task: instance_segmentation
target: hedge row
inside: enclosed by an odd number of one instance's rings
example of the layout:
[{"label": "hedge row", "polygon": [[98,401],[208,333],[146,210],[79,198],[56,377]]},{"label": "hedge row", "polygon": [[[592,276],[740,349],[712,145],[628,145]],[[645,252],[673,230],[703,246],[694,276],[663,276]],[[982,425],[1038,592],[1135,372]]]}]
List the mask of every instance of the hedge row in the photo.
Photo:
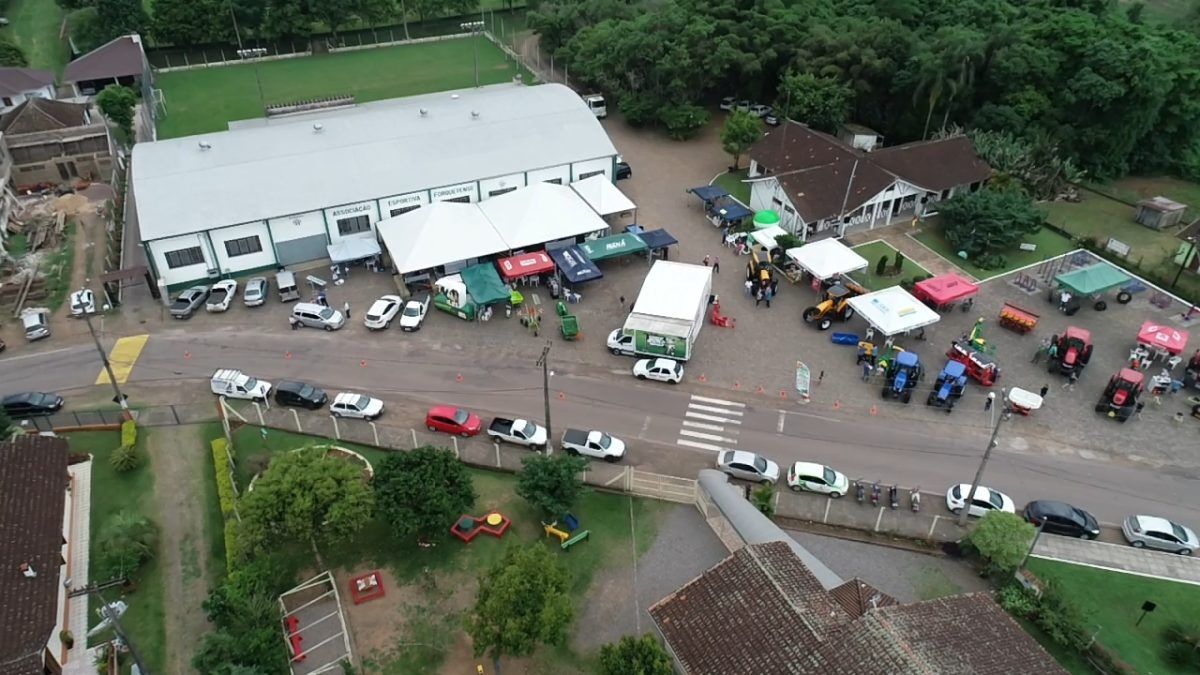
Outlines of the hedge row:
[{"label": "hedge row", "polygon": [[132,448],[136,445],[137,437],[137,429],[135,421],[131,419],[127,419],[121,423],[121,445],[125,448]]},{"label": "hedge row", "polygon": [[236,559],[237,543],[237,520],[235,516],[235,503],[236,499],[229,467],[229,454],[226,440],[221,438],[213,440],[211,444],[220,508],[224,521],[224,541],[226,556],[226,569],[232,573]]}]

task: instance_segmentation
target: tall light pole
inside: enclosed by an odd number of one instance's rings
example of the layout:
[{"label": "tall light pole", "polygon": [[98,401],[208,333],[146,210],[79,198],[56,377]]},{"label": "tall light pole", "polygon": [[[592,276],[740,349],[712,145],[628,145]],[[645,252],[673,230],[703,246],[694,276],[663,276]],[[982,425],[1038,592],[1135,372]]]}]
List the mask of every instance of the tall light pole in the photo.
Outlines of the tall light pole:
[{"label": "tall light pole", "polygon": [[552,435],[550,403],[550,396],[548,384],[549,371],[548,364],[548,356],[551,348],[552,342],[548,340],[536,364],[542,368],[543,378],[544,411],[545,419],[545,425],[547,433],[547,441],[546,445],[548,455],[552,448],[551,443]]},{"label": "tall light pole", "polygon": [[128,417],[128,404],[125,396],[120,389],[112,369],[111,364],[106,353],[101,344],[92,323],[90,312],[84,312],[83,316],[92,338],[102,361],[103,366],[107,374],[115,395],[114,401],[120,405],[125,417]]},{"label": "tall light pole", "polygon": [[478,35],[484,29],[485,23],[481,21],[460,22],[460,27],[463,31],[470,32],[473,37],[474,68],[475,82],[475,87],[480,87],[480,81],[478,51]]},{"label": "tall light pole", "polygon": [[1190,245],[1186,253],[1184,253],[1181,259],[1180,265],[1174,277],[1170,287],[1173,290],[1176,286],[1183,271],[1190,261],[1191,258],[1196,251],[1197,241],[1200,235],[1196,235],[1186,238]]},{"label": "tall light pole", "polygon": [[125,583],[125,579],[118,579],[107,582],[90,584],[85,587],[68,592],[68,597],[78,597],[82,595],[92,595],[100,602],[100,613],[102,617],[110,619],[114,631],[128,649],[139,671],[144,675],[150,675],[151,671],[147,668],[134,644],[122,627],[118,614],[115,609],[110,608],[101,592],[105,588]]},{"label": "tall light pole", "polygon": [[960,527],[965,526],[973,500],[992,450],[997,444],[997,439],[1002,423],[1012,418],[1012,412],[1009,401],[1006,387],[1002,392],[1001,402],[1002,412],[995,423],[989,440],[965,501],[963,508],[958,516],[957,523]]},{"label": "tall light pole", "polygon": [[[253,48],[243,49],[239,48],[237,51],[238,56],[243,59],[255,59],[266,55],[268,50],[265,48]],[[265,102],[257,60],[253,65],[257,89],[260,101],[260,105],[264,108],[265,115]]]}]

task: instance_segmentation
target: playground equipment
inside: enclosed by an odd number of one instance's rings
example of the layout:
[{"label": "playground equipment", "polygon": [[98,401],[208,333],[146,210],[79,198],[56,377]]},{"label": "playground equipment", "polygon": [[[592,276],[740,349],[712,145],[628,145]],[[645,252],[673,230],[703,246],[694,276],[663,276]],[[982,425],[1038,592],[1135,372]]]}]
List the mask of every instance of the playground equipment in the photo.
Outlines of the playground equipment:
[{"label": "playground equipment", "polygon": [[450,529],[451,534],[465,542],[469,543],[482,532],[489,534],[497,538],[501,538],[511,525],[511,520],[497,512],[492,512],[481,518],[463,514]]},{"label": "playground equipment", "polygon": [[579,522],[572,514],[568,513],[563,516],[563,526],[566,530],[558,528],[558,522],[547,523],[542,522],[544,532],[549,537],[559,538],[560,546],[564,551],[583,541],[587,540],[590,536],[590,530],[579,530]]},{"label": "playground equipment", "polygon": [[954,406],[963,393],[967,384],[966,369],[962,363],[954,360],[949,360],[939,374],[932,390],[927,398],[926,405],[944,407],[947,413],[952,412]]},{"label": "playground equipment", "polygon": [[379,570],[374,571],[355,577],[349,580],[350,593],[353,604],[358,605],[385,596],[386,593]]},{"label": "playground equipment", "polygon": [[1048,359],[1048,372],[1068,375],[1073,372],[1080,374],[1091,358],[1093,346],[1090,340],[1090,332],[1070,325],[1063,335],[1053,335],[1052,343],[1056,348],[1056,355]]},{"label": "playground equipment", "polygon": [[710,322],[714,325],[721,327],[732,328],[736,328],[736,320],[732,317],[721,314],[719,301],[714,301],[710,314]]},{"label": "playground equipment", "polygon": [[849,304],[849,299],[856,296],[865,294],[869,291],[862,287],[847,281],[843,281],[829,286],[825,291],[825,299],[815,306],[810,307],[804,310],[802,318],[805,323],[816,324],[820,331],[828,330],[835,319],[844,322],[849,321],[854,315],[854,310]]},{"label": "playground equipment", "polygon": [[1003,327],[1021,334],[1025,334],[1033,330],[1037,324],[1040,316],[1010,303],[1005,303],[1000,312],[998,319],[998,323]]},{"label": "playground equipment", "polygon": [[960,362],[965,366],[967,376],[983,386],[992,386],[1000,378],[1000,370],[996,363],[990,357],[971,348],[955,340],[946,355],[950,359]]},{"label": "playground equipment", "polygon": [[1111,418],[1115,418],[1124,423],[1133,415],[1144,386],[1144,376],[1141,372],[1127,368],[1123,368],[1116,374],[1112,376],[1095,408],[1096,412],[1102,413]]},{"label": "playground equipment", "polygon": [[923,369],[915,352],[901,351],[888,366],[885,385],[882,390],[882,397],[886,399],[896,397],[906,404],[911,400],[912,391],[923,376]]}]

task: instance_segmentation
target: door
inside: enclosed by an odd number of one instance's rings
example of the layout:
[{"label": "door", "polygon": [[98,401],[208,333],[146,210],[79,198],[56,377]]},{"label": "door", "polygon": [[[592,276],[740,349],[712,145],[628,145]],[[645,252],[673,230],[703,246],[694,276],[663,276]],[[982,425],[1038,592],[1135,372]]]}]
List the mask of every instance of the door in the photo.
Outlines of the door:
[{"label": "door", "polygon": [[56,164],[61,180],[65,181],[70,180],[71,176],[68,171],[66,166],[63,164]]},{"label": "door", "polygon": [[68,161],[66,164],[69,175],[73,178],[78,177],[77,167],[73,161]]},{"label": "door", "polygon": [[1171,535],[1167,533],[1147,530],[1146,535],[1146,541],[1148,546],[1157,549],[1169,551],[1176,551],[1182,548],[1177,540]]},{"label": "door", "polygon": [[275,242],[275,249],[279,265],[284,266],[315,260],[323,259],[328,257],[328,243],[325,233],[315,235],[292,240]]}]

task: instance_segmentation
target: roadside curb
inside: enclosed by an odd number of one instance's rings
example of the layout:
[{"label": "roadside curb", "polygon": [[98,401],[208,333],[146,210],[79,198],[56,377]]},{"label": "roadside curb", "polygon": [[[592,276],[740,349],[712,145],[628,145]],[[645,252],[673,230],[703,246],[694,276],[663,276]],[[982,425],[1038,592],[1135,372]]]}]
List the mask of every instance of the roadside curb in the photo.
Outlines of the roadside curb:
[{"label": "roadside curb", "polygon": [[875,535],[864,531],[847,528],[836,527],[801,519],[776,516],[772,520],[784,530],[793,530],[850,541],[883,546],[890,548],[924,554],[936,557],[950,558],[940,547],[934,547],[920,544],[917,540],[911,540],[903,537]]}]

